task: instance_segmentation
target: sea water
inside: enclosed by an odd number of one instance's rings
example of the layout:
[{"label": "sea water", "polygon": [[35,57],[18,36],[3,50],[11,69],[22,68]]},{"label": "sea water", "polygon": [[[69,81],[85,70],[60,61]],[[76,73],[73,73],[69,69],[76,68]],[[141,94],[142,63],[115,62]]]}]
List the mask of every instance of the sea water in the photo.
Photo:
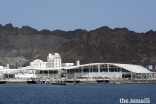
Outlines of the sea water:
[{"label": "sea water", "polygon": [[0,104],[121,104],[120,100],[121,98],[126,99],[140,99],[149,98],[151,104],[156,104],[156,84],[77,84],[74,86],[56,85],[36,84],[1,84],[0,87]]}]

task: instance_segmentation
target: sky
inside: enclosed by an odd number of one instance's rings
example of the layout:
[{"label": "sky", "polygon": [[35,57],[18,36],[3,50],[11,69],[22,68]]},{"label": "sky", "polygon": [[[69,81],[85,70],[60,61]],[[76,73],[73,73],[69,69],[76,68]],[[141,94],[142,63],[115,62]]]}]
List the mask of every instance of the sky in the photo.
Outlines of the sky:
[{"label": "sky", "polygon": [[3,25],[10,23],[15,27],[21,28],[23,26],[29,26],[36,29],[40,31],[41,30],[45,29],[50,30],[52,31],[57,29],[65,31],[72,31],[76,29],[84,29],[89,31],[103,26],[107,26],[113,29],[116,28],[121,28],[125,27],[132,31],[139,32],[146,32],[150,30],[152,30],[156,31],[156,0],[1,0],[0,3],[0,24]]}]

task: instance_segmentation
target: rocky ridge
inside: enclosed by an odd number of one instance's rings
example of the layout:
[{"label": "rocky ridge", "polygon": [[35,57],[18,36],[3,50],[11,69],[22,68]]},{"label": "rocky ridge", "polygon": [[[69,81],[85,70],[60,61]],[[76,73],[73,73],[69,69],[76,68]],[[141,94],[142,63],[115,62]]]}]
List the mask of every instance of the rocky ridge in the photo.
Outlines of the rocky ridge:
[{"label": "rocky ridge", "polygon": [[[138,33],[131,31],[126,28],[118,28],[112,29],[106,26],[101,27],[94,30],[88,31],[80,29],[77,29],[73,31],[65,31],[59,30],[51,31],[46,29],[39,31],[28,26],[24,26],[21,28],[13,27],[12,24],[7,24],[4,26],[0,25],[0,63],[5,65],[6,63],[11,62],[10,60],[17,60],[17,57],[22,57],[22,61],[18,61],[12,62],[12,65],[15,65],[15,63],[22,63],[19,65],[23,65],[24,63],[34,59],[39,58],[46,61],[46,57],[49,52],[59,52],[62,58],[62,62],[75,62],[76,60],[80,60],[81,64],[97,62],[107,62],[133,64],[147,65],[150,64],[156,64],[156,57],[155,53],[156,49],[156,31],[151,30],[145,33]],[[8,61],[3,61],[7,59]]]},{"label": "rocky ridge", "polygon": [[[58,49],[60,47],[66,42],[71,40],[79,36],[78,33],[82,33],[80,36],[84,35],[87,32],[84,30],[80,30],[82,29],[67,32],[59,30],[54,31],[44,30],[46,29],[39,31],[37,30],[28,26],[24,26],[21,28],[13,27],[13,25],[11,24],[6,24],[5,26],[1,25],[0,26],[0,57],[1,65],[5,65],[7,64],[6,60],[5,62],[2,62],[5,58],[13,58],[15,59],[20,56],[24,57],[27,61],[29,61],[35,59],[44,52],[53,50],[54,51]],[[19,65],[21,66],[24,64],[22,63]],[[16,60],[11,60],[14,61],[15,61]],[[3,60],[1,60],[2,58]],[[8,60],[10,59],[6,59]],[[12,62],[14,63],[16,62]],[[66,35],[63,35],[64,34]]]},{"label": "rocky ridge", "polygon": [[67,42],[60,47],[58,51],[61,55],[63,60],[63,62],[75,62],[75,60],[80,60],[82,64],[97,62],[116,63],[136,64],[142,65],[155,64],[156,64],[156,31],[151,30],[145,33],[137,33],[133,31],[130,31],[126,28],[120,28],[110,29],[109,27],[105,26],[88,32],[88,34],[71,41]]}]

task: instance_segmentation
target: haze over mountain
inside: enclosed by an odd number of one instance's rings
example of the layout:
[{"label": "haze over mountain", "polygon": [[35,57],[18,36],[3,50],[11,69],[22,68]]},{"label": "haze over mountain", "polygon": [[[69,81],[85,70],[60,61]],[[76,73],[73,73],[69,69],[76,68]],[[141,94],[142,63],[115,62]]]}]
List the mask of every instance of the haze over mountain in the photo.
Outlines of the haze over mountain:
[{"label": "haze over mountain", "polygon": [[81,30],[83,29],[77,29],[73,31],[65,31],[59,30],[51,31],[46,29],[39,31],[35,29],[28,26],[24,26],[21,28],[13,27],[12,24],[7,24],[4,26],[0,25],[0,64],[5,65],[8,63],[15,67],[16,63],[20,66],[24,65],[28,61],[38,58],[42,59],[46,61],[46,57],[49,52],[55,51],[60,53],[62,58],[62,62],[74,62],[79,59],[81,63],[104,62],[110,62],[121,63],[138,64],[142,65],[151,64],[156,64],[156,57],[155,53],[156,49],[156,31],[151,30],[145,33],[137,33],[133,31],[129,31],[127,28],[119,28],[111,29],[106,26],[101,27],[91,31]]}]

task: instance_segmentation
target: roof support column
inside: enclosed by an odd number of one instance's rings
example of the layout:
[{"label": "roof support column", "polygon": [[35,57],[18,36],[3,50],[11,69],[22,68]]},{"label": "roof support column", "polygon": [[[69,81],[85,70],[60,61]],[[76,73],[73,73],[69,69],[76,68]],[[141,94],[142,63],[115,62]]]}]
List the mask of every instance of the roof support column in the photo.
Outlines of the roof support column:
[{"label": "roof support column", "polygon": [[99,77],[100,73],[100,65],[98,65],[98,76],[96,77]]},{"label": "roof support column", "polygon": [[83,67],[81,67],[81,78],[83,75]]},{"label": "roof support column", "polygon": [[67,72],[69,72],[68,69],[65,69],[66,71],[66,76],[65,76],[67,80],[68,76],[67,78],[68,73]]},{"label": "roof support column", "polygon": [[122,79],[122,68],[120,68],[120,76]]},{"label": "roof support column", "polygon": [[49,77],[49,69],[48,71],[48,79]]},{"label": "roof support column", "polygon": [[90,79],[90,66],[87,67],[89,67],[89,71],[88,76]]},{"label": "roof support column", "polygon": [[73,69],[73,76],[75,80],[75,69]]},{"label": "roof support column", "polygon": [[133,73],[131,71],[131,82],[133,78]]},{"label": "roof support column", "polygon": [[108,72],[108,78],[110,78],[109,71],[109,64],[107,64]]},{"label": "roof support column", "polygon": [[92,66],[92,77],[93,75],[93,64]]}]

